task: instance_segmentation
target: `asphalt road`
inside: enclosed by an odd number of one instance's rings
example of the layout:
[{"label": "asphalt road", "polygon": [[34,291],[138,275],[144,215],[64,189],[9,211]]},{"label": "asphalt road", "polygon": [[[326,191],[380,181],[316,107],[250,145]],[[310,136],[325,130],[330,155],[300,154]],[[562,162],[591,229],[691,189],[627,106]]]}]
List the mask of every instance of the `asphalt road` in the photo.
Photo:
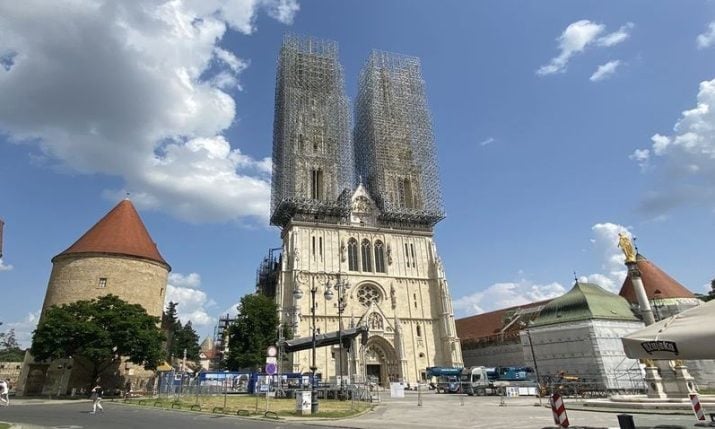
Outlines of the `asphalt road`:
[{"label": "asphalt road", "polygon": [[[89,415],[91,403],[87,401],[58,402],[54,401],[17,401],[9,407],[0,407],[0,421],[34,425],[24,428],[33,429],[37,427],[70,429],[91,428],[113,429],[152,428],[192,429],[197,427],[274,429],[295,428],[316,428],[335,427],[361,429],[428,429],[432,428],[449,429],[483,428],[488,429],[537,429],[554,427],[550,408],[540,407],[534,398],[507,398],[502,406],[498,397],[468,397],[464,395],[440,395],[430,392],[422,395],[422,405],[418,406],[418,398],[415,392],[407,392],[406,398],[396,399],[384,397],[375,410],[356,418],[326,421],[283,420],[278,422],[167,410],[105,402],[105,414]],[[637,429],[664,428],[693,428],[696,421],[692,414],[669,415],[665,414],[633,414]],[[568,415],[572,428],[618,428],[617,412],[602,412],[570,410]]]},{"label": "asphalt road", "polygon": [[306,425],[301,422],[287,423],[285,421],[269,422],[231,416],[225,416],[166,410],[149,407],[130,406],[118,403],[103,402],[105,413],[89,414],[91,403],[86,401],[59,403],[41,403],[13,404],[9,407],[0,407],[0,421],[46,428],[69,429],[99,428],[106,429],[128,429],[141,428],[194,429],[198,427],[209,427],[219,429],[229,428],[270,429],[282,429],[290,427],[325,429],[324,427]]}]

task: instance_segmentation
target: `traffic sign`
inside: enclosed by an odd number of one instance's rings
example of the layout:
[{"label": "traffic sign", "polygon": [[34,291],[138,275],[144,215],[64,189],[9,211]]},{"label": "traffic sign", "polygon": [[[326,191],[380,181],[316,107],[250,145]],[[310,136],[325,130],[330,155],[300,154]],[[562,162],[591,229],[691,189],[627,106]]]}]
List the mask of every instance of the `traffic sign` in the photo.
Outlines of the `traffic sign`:
[{"label": "traffic sign", "polygon": [[266,358],[266,365],[265,370],[267,374],[271,375],[275,375],[277,372],[277,358],[275,357],[270,357],[270,356]]},{"label": "traffic sign", "polygon": [[277,348],[274,346],[269,346],[267,350],[267,355],[270,357],[275,357],[277,354]]}]

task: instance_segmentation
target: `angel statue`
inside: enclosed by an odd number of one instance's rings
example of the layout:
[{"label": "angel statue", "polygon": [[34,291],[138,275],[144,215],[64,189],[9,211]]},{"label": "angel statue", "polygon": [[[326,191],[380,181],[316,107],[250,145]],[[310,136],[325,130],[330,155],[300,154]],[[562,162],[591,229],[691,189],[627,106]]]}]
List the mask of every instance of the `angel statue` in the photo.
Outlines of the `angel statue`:
[{"label": "angel statue", "polygon": [[630,239],[625,233],[621,232],[617,235],[619,235],[619,241],[618,245],[622,250],[625,256],[625,262],[628,263],[632,262],[636,262],[636,252]]}]

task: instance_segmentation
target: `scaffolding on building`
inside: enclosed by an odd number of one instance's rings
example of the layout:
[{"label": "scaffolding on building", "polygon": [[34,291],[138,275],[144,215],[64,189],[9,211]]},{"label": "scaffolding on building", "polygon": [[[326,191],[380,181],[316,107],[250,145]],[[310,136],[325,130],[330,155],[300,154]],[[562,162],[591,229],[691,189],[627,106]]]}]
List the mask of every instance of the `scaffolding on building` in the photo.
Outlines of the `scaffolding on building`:
[{"label": "scaffolding on building", "polygon": [[229,327],[236,319],[227,313],[225,316],[221,316],[214,330],[214,348],[216,351],[215,361],[214,365],[217,366],[225,357],[229,350]]},{"label": "scaffolding on building", "polygon": [[272,298],[276,297],[276,293],[280,271],[280,260],[282,247],[269,249],[268,253],[260,263],[256,273],[256,293]]},{"label": "scaffolding on building", "polygon": [[342,67],[339,62],[337,42],[289,35],[284,38],[278,61],[276,83],[273,146],[273,165],[271,211],[271,224],[283,227],[297,215],[312,219],[323,217],[345,218],[349,211],[349,192],[354,182],[354,166],[350,127],[349,105],[345,90]]},{"label": "scaffolding on building", "polygon": [[357,162],[357,171],[370,193],[382,211],[381,221],[390,224],[422,224],[431,227],[445,217],[439,181],[435,144],[419,58],[373,50],[361,72],[356,107],[356,125],[353,136]]}]

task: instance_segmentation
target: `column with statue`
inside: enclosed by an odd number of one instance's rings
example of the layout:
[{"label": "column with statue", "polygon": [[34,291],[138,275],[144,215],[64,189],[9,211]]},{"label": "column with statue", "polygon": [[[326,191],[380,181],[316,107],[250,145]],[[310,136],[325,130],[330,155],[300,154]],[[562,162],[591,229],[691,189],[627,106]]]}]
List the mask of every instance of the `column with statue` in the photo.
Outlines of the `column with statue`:
[{"label": "column with statue", "polygon": [[[641,363],[645,364],[645,380],[648,390],[647,394],[649,398],[687,397],[691,393],[696,393],[694,380],[682,360],[672,361],[667,361],[648,359],[642,359]],[[656,323],[653,314],[642,280],[641,273],[637,264],[637,250],[626,233],[619,233],[619,245],[625,256],[625,264],[628,270],[628,276],[633,286],[638,302],[641,315],[646,326]]]}]

